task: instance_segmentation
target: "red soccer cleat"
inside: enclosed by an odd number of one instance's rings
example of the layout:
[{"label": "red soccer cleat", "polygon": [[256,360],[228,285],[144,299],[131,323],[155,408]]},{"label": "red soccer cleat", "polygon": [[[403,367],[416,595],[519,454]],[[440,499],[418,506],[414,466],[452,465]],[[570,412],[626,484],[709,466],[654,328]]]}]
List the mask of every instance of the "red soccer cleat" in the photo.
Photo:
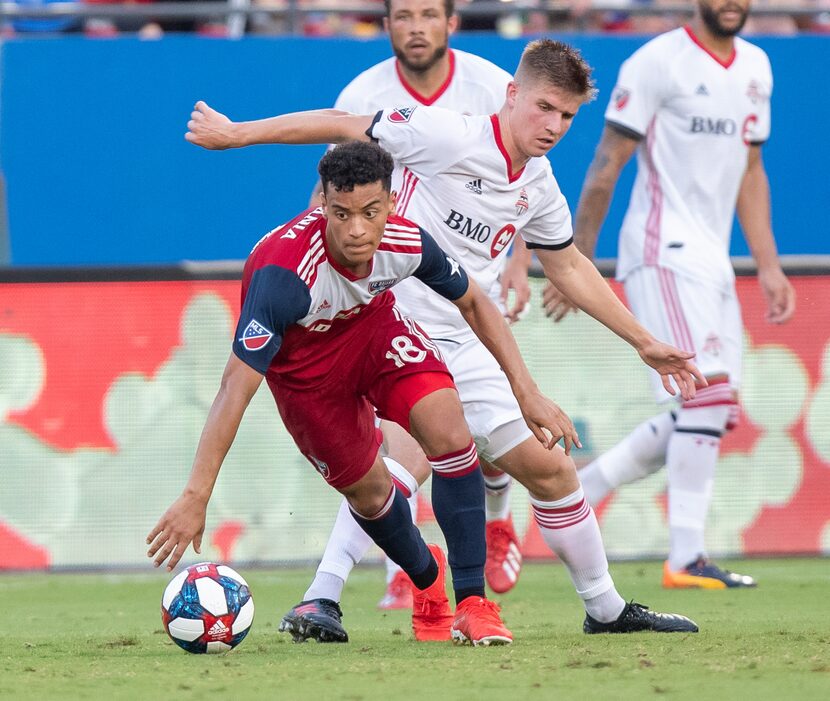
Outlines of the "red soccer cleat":
[{"label": "red soccer cleat", "polygon": [[458,606],[451,629],[452,641],[462,644],[468,642],[475,646],[504,645],[512,643],[513,639],[512,633],[505,627],[500,618],[499,607],[495,602],[476,596],[466,597]]},{"label": "red soccer cleat", "polygon": [[519,546],[519,542],[513,526],[512,517],[506,519],[489,521],[486,525],[487,558],[485,565],[485,577],[488,585],[495,593],[505,593],[515,586],[522,568],[522,557]]},{"label": "red soccer cleat", "polygon": [[382,610],[398,610],[411,609],[413,605],[413,587],[411,581],[404,571],[399,570],[388,584],[384,595],[376,607]]},{"label": "red soccer cleat", "polygon": [[446,557],[438,545],[430,544],[429,548],[438,564],[438,576],[435,582],[426,589],[422,590],[412,587],[413,599],[412,628],[417,641],[445,641],[451,639],[450,628],[453,622],[453,616],[445,590],[445,580],[447,565]]}]

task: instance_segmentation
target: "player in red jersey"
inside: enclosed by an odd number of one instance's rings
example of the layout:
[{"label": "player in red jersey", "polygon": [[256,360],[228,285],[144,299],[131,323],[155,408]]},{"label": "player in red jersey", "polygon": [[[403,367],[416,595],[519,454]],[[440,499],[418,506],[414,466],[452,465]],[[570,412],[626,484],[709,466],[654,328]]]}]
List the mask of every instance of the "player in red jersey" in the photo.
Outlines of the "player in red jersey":
[{"label": "player in red jersey", "polygon": [[[484,490],[478,459],[454,384],[436,346],[415,323],[398,313],[390,287],[412,275],[455,304],[504,369],[534,435],[550,450],[561,437],[568,448],[578,439],[569,418],[539,392],[498,309],[454,260],[445,254],[425,231],[395,214],[390,185],[393,163],[390,155],[374,144],[351,142],[326,153],[319,168],[324,188],[321,208],[306,212],[265,236],[251,252],[242,275],[242,307],[232,352],[200,440],[191,474],[185,490],[148,535],[149,557],[172,570],[191,542],[199,553],[211,491],[247,406],[265,376],[281,416],[301,452],[333,487],[345,496],[357,522],[408,575],[416,587],[413,627],[419,640],[453,638],[478,644],[509,644],[513,637],[500,621],[497,605],[484,597]],[[457,608],[453,619],[444,590],[444,558],[438,546],[427,546],[410,518],[405,496],[395,484],[379,451],[380,441],[373,410],[407,428],[419,442],[434,468],[433,509],[447,540]],[[340,617],[335,601],[331,605],[318,614]]]},{"label": "player in red jersey", "polygon": [[[334,104],[334,108],[356,114],[373,113],[389,105],[432,105],[465,114],[490,114],[499,110],[511,75],[482,57],[450,47],[450,39],[459,26],[454,0],[385,0],[384,26],[388,33],[393,56],[362,71],[341,91]],[[487,462],[479,451],[486,488],[487,545],[486,580],[491,589],[501,594],[516,585],[523,561],[510,509],[511,478]],[[351,520],[348,509],[341,506],[314,579],[305,593],[304,599],[329,598],[339,601],[346,580],[355,563],[370,546],[368,538]],[[530,300],[528,280],[529,252],[519,236],[514,240],[512,255],[501,260],[499,282],[488,288],[476,280],[514,322]],[[393,422],[383,422],[384,450],[410,472],[414,480],[403,475],[414,490],[430,476],[431,467],[415,441]],[[404,573],[387,558],[387,589],[379,604],[382,609],[411,608],[411,588]],[[392,189],[403,194],[406,169],[397,167],[393,174]],[[413,520],[417,520],[419,494],[415,490],[409,500]],[[452,359],[445,353],[444,358],[454,376],[458,376]],[[310,206],[318,205],[319,184]],[[514,301],[508,306],[508,294],[513,289]]]},{"label": "player in red jersey", "polygon": [[[412,173],[398,210],[427,225],[446,250],[452,251],[480,279],[489,284],[512,238],[520,234],[536,252],[547,276],[563,288],[581,307],[631,344],[646,363],[660,372],[665,389],[673,395],[672,377],[687,400],[695,395],[695,381],[706,382],[690,359],[695,355],[660,342],[633,318],[592,265],[573,245],[570,214],[545,155],[566,134],[582,104],[594,96],[591,71],[578,52],[563,43],[544,39],[528,43],[498,115],[466,116],[433,107],[386,108],[373,115],[353,115],[332,110],[301,113],[252,122],[234,123],[202,102],[195,105],[186,139],[208,148],[227,148],[259,143],[325,143],[356,139],[375,139]],[[463,353],[469,360],[455,364],[456,374],[486,375],[486,382],[457,383],[472,434],[487,459],[528,488],[535,520],[546,544],[564,563],[586,611],[583,629],[588,634],[650,630],[658,632],[697,631],[697,627],[684,617],[655,613],[634,602],[626,603],[613,584],[595,514],[586,501],[571,457],[564,451],[542,451],[527,428],[504,377],[453,305],[415,284],[408,306],[449,354]],[[399,291],[404,298],[409,281],[402,282]]]}]

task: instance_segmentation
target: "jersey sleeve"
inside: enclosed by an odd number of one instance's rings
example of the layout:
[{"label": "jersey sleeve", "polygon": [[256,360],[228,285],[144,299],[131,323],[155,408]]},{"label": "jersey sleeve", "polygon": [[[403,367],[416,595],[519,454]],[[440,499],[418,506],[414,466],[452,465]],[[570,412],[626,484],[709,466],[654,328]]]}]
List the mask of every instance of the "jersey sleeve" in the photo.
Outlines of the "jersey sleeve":
[{"label": "jersey sleeve", "polygon": [[571,215],[567,201],[560,189],[552,172],[548,170],[546,176],[544,204],[531,220],[519,231],[528,249],[535,249],[558,250],[565,248],[573,243],[573,235]]},{"label": "jersey sleeve", "polygon": [[615,87],[605,114],[605,121],[636,138],[641,138],[646,132],[649,124],[664,100],[666,80],[668,67],[655,60],[655,53],[650,45],[645,45],[622,64]]},{"label": "jersey sleeve", "polygon": [[258,372],[265,374],[280,348],[287,327],[304,317],[309,311],[311,300],[308,288],[294,271],[272,265],[268,265],[255,271],[250,281],[240,314],[232,349],[238,358]]},{"label": "jersey sleeve", "polygon": [[421,228],[422,252],[421,263],[412,275],[436,292],[451,301],[458,299],[465,294],[469,286],[467,274],[458,262],[445,253],[428,233]]},{"label": "jersey sleeve", "polygon": [[364,100],[359,99],[359,91],[356,86],[357,78],[351,82],[340,92],[334,105],[334,109],[340,110],[356,114],[361,114],[365,113]]},{"label": "jersey sleeve", "polygon": [[761,56],[763,63],[763,77],[761,84],[755,85],[751,84],[750,89],[754,87],[756,94],[757,108],[755,114],[749,117],[745,126],[745,142],[756,146],[761,145],[769,139],[771,131],[771,96],[773,88],[773,79],[772,72],[768,57],[762,51]]},{"label": "jersey sleeve", "polygon": [[458,161],[462,154],[470,151],[473,146],[467,116],[439,107],[409,106],[383,109],[376,114],[373,122],[366,134],[389,152],[397,163],[408,168],[420,177],[431,177]]}]

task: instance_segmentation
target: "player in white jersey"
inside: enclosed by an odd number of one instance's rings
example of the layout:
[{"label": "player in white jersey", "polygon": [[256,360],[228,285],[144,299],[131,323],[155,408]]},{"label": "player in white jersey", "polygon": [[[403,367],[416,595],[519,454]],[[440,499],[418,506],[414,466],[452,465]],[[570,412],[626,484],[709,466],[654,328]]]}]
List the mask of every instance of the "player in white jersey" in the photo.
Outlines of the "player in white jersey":
[{"label": "player in white jersey", "polygon": [[[761,157],[761,144],[769,137],[772,79],[769,60],[761,49],[735,36],[745,21],[750,0],[700,0],[692,25],[661,34],[634,53],[622,66],[606,115],[606,126],[584,184],[575,222],[576,243],[587,257],[593,257],[597,237],[621,169],[636,150],[638,169],[629,207],[620,232],[617,271],[634,314],[653,333],[697,354],[696,361],[710,383],[693,399],[638,426],[622,442],[581,470],[580,477],[590,502],[595,505],[616,487],[646,476],[667,464],[670,551],[662,582],[666,587],[724,588],[754,586],[754,579],[725,571],[707,559],[703,532],[722,434],[733,426],[738,414],[737,395],[741,377],[742,323],[728,251],[735,209],[758,268],[759,281],[768,303],[768,321],[781,324],[793,316],[795,293],[781,269],[771,228],[768,182]],[[553,290],[546,290],[547,310],[559,320],[570,308],[568,301]]]},{"label": "player in white jersey", "polygon": [[[595,95],[589,69],[578,53],[562,42],[542,39],[527,45],[498,115],[466,116],[432,107],[385,109],[375,115],[354,115],[328,110],[283,116],[256,122],[235,123],[201,102],[195,106],[186,139],[207,148],[226,148],[258,143],[327,143],[375,137],[411,175],[407,187],[399,196],[399,208],[424,218],[437,228],[431,233],[460,255],[481,280],[495,279],[495,270],[511,239],[519,233],[536,252],[547,276],[559,284],[584,309],[635,347],[643,360],[663,374],[665,386],[673,394],[668,377],[678,381],[684,399],[695,396],[695,378],[706,384],[688,353],[662,343],[644,329],[618,300],[595,268],[572,244],[569,210],[544,156],[565,134],[580,107]],[[440,317],[419,318],[435,332],[440,347],[471,356],[469,371],[487,373],[493,384],[484,388],[484,397],[460,393],[465,414],[480,453],[529,489],[534,516],[544,541],[565,565],[587,612],[582,629],[587,633],[631,632],[635,630],[696,631],[698,627],[682,616],[655,613],[638,604],[624,602],[610,576],[596,517],[584,498],[567,441],[564,450],[538,451],[516,405],[506,401],[502,387],[507,378],[490,369],[463,327],[447,326]]]},{"label": "player in white jersey", "polygon": [[[335,102],[335,108],[356,114],[369,114],[389,105],[435,105],[466,114],[491,114],[498,110],[503,101],[510,74],[479,56],[450,48],[447,42],[458,26],[453,0],[386,0],[384,23],[394,55],[362,72],[345,87]],[[485,570],[488,583],[494,591],[502,593],[512,588],[518,580],[522,558],[509,507],[511,478],[484,461],[482,466],[487,492],[487,563]],[[342,508],[339,514],[314,580],[302,600],[326,599],[339,601],[344,584],[355,561],[355,555],[368,543],[362,530],[356,527],[348,509]],[[527,277],[530,255],[519,238],[512,257],[502,259],[501,285],[494,285],[490,291],[492,298],[504,308],[512,322],[529,301],[530,292]],[[396,424],[384,421],[381,426],[384,434],[384,446],[390,456],[408,469],[417,484],[423,483],[431,473],[431,467],[416,442]],[[387,588],[378,606],[383,609],[410,608],[412,599],[411,585],[401,569],[386,557]],[[393,189],[399,193],[403,187],[403,169],[397,167],[393,177]],[[418,494],[414,491],[409,500],[414,521],[417,517]],[[510,289],[516,293],[508,310],[507,297]]]}]

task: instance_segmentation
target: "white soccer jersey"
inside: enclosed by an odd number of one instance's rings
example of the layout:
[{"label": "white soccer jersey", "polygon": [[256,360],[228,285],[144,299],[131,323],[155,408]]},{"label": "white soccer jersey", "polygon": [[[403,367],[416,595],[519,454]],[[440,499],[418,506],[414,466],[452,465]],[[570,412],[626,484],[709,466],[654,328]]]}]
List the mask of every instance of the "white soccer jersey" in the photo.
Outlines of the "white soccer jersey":
[{"label": "white soccer jersey", "polygon": [[[369,131],[404,169],[404,182],[398,200],[398,213],[417,223],[430,233],[444,250],[463,263],[467,272],[489,294],[501,271],[506,252],[518,232],[528,243],[551,248],[563,248],[572,242],[571,218],[567,203],[558,186],[547,158],[532,158],[518,173],[509,173],[509,158],[503,145],[497,116],[467,116],[436,107],[405,107],[380,110]],[[433,338],[463,341],[474,337],[455,306],[429,291],[418,281],[406,280],[395,288],[399,308],[422,324]]]},{"label": "white soccer jersey", "polygon": [[397,59],[393,57],[375,65],[358,75],[341,91],[334,108],[357,114],[370,114],[390,105],[433,105],[467,114],[489,114],[498,110],[505,99],[506,87],[512,78],[508,73],[489,61],[475,55],[456,50],[449,50],[450,71],[446,82],[431,96],[422,96],[409,84],[399,69]]},{"label": "white soccer jersey", "polygon": [[[505,99],[507,85],[512,79],[511,75],[494,64],[476,55],[452,49],[448,51],[450,70],[446,82],[431,96],[421,95],[408,83],[400,70],[397,59],[393,57],[375,65],[360,74],[345,87],[338,97],[334,108],[357,114],[372,114],[386,107],[414,105],[435,106],[470,115],[492,114],[499,110]],[[393,174],[392,188],[399,193],[403,184],[401,168],[397,168]]]},{"label": "white soccer jersey", "polygon": [[631,270],[643,265],[658,265],[727,288],[735,282],[729,258],[729,244],[738,191],[747,165],[749,145],[762,143],[769,137],[772,78],[768,57],[760,48],[736,37],[734,55],[725,63],[706,50],[688,28],[680,28],[656,37],[633,54],[621,67],[618,81],[605,115],[607,121],[644,137],[637,151],[638,168],[629,206],[620,233],[617,276],[622,281]]}]

